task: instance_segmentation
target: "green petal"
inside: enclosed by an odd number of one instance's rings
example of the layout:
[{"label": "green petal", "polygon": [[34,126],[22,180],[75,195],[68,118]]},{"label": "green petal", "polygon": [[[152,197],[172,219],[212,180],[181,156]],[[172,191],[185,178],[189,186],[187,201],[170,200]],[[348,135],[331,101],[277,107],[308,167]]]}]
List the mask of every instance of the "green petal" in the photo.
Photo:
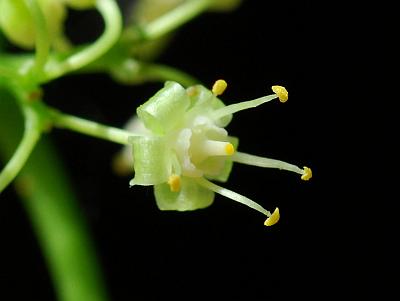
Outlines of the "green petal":
[{"label": "green petal", "polygon": [[207,207],[211,205],[214,199],[215,193],[197,184],[192,178],[186,177],[181,177],[181,188],[179,192],[172,192],[168,184],[164,183],[159,185],[154,185],[154,192],[156,200],[157,205],[160,210],[172,210],[183,211],[194,210],[203,208]]},{"label": "green petal", "polygon": [[[201,85],[196,85],[188,88],[188,92],[190,96],[191,104],[191,110],[195,111],[199,110],[204,110],[208,109],[211,111],[225,107],[225,104],[218,98],[208,89]],[[217,121],[218,126],[223,127],[228,125],[232,119],[232,115],[228,115],[221,118]]]},{"label": "green petal", "polygon": [[135,176],[133,180],[131,180],[130,185],[153,185],[162,183],[167,181],[171,173],[172,157],[170,149],[166,145],[164,137],[142,136],[140,137],[132,137],[128,140],[133,146],[133,153]]},{"label": "green petal", "polygon": [[[199,167],[201,169],[205,171],[205,175],[207,179],[220,181],[221,182],[225,182],[227,181],[232,170],[233,165],[233,161],[228,157],[223,164],[223,165],[222,169],[221,166],[218,173],[212,173],[210,167],[213,164],[217,165],[219,163],[215,161],[217,160],[221,160],[221,158],[219,157],[210,157],[202,163]],[[233,145],[235,150],[236,150],[238,146],[239,140],[237,137],[233,137],[229,136],[228,141]],[[209,166],[202,166],[206,164]]]},{"label": "green petal", "polygon": [[157,134],[164,134],[176,126],[179,122],[183,120],[184,115],[190,104],[190,101],[185,89],[179,84],[175,82],[168,81],[162,89],[160,90],[144,104],[138,107],[137,114],[147,128]]}]

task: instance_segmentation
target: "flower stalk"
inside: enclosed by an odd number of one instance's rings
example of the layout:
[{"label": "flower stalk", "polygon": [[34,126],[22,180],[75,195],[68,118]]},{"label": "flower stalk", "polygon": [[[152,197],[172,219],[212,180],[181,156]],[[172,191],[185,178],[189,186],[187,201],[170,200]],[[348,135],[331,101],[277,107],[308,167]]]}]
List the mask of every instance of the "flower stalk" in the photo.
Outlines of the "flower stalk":
[{"label": "flower stalk", "polygon": [[122,129],[117,128],[100,124],[96,122],[88,120],[74,116],[62,113],[56,110],[51,110],[50,119],[53,126],[59,128],[66,129],[90,136],[102,139],[119,144],[125,145],[128,144],[129,137],[134,136],[135,134]]},{"label": "flower stalk", "polygon": [[39,117],[37,115],[31,108],[27,107],[24,112],[25,118],[25,128],[23,136],[21,141],[12,157],[3,169],[0,174],[0,193],[12,182],[25,164],[39,139],[41,134]]}]

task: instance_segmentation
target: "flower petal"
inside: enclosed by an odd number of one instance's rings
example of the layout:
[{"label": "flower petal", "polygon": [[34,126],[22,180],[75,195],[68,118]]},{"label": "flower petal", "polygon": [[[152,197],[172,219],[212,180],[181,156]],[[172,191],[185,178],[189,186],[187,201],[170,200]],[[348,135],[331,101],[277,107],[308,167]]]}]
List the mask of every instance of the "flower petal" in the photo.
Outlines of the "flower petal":
[{"label": "flower petal", "polygon": [[165,183],[154,186],[154,192],[156,200],[157,205],[160,210],[169,210],[186,211],[199,209],[204,208],[210,206],[213,202],[215,193],[197,184],[196,181],[191,178],[187,177],[181,177],[180,190],[179,192],[172,192],[169,185]]},{"label": "flower petal", "polygon": [[131,137],[130,142],[133,146],[133,157],[135,173],[135,178],[131,180],[130,185],[153,185],[162,183],[167,181],[171,173],[172,161],[173,157],[169,148],[166,147],[166,142],[163,137],[147,136],[140,136],[136,137]]},{"label": "flower petal", "polygon": [[[197,85],[186,89],[191,101],[191,107],[190,112],[196,112],[196,114],[202,113],[202,110],[207,116],[212,110],[216,110],[226,106],[219,98],[218,98],[208,89],[201,85]],[[223,127],[228,125],[232,119],[232,114],[228,114],[216,120],[218,126]]]},{"label": "flower petal", "polygon": [[164,134],[174,128],[175,125],[182,121],[186,111],[190,105],[190,101],[185,89],[179,84],[175,82],[167,81],[165,86],[146,102],[137,108],[137,113],[139,117],[143,122],[145,124],[146,128],[157,134]]}]

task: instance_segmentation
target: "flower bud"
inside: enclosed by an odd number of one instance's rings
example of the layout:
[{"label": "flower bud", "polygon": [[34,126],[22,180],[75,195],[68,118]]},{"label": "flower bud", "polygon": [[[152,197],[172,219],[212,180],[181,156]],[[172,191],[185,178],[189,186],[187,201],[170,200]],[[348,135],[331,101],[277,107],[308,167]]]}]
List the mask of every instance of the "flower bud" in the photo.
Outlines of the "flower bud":
[{"label": "flower bud", "polygon": [[[36,31],[34,19],[25,1],[23,0],[2,0],[0,3],[0,28],[11,42],[25,49],[31,49],[35,47]],[[65,8],[62,2],[58,0],[38,0],[38,4],[41,9],[47,25],[49,36],[52,41],[63,32],[63,24],[66,14]]]}]

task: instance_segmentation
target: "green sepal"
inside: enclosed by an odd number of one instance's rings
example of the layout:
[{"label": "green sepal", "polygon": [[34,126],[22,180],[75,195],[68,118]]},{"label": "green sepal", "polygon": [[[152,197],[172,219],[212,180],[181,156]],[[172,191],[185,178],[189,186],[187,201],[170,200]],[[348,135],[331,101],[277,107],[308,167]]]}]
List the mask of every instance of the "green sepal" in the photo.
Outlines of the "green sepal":
[{"label": "green sepal", "polygon": [[147,129],[151,130],[154,134],[164,134],[174,128],[179,122],[183,120],[184,115],[190,104],[190,101],[185,89],[179,84],[175,82],[167,81],[162,89],[160,90],[144,104],[138,107],[137,112],[138,116],[143,122]]},{"label": "green sepal", "polygon": [[166,183],[154,186],[154,192],[156,200],[157,205],[160,210],[168,210],[187,211],[199,209],[204,208],[210,206],[213,202],[215,194],[211,191],[197,184],[195,180],[191,178],[187,177],[181,177],[181,187],[179,192],[173,192],[170,190],[170,186]]},{"label": "green sepal", "polygon": [[[190,97],[191,105],[191,110],[195,112],[203,110],[215,110],[223,107],[226,105],[222,101],[213,94],[210,90],[205,87],[201,85],[196,85],[189,88],[192,93],[189,93]],[[232,121],[232,114],[223,117],[216,121],[217,125],[221,127],[225,127]]]},{"label": "green sepal", "polygon": [[[223,166],[219,165],[220,168],[218,174],[212,173],[212,169],[208,168],[208,170],[207,171],[207,166],[213,166],[213,164],[215,164],[214,166],[219,166],[216,164],[222,164],[220,163],[221,161],[221,157],[211,157],[202,162],[202,164],[198,167],[201,169],[205,171],[205,177],[210,180],[216,180],[221,182],[225,182],[227,181],[232,170],[233,164],[233,162],[228,156],[225,161],[222,161]],[[235,150],[237,149],[239,143],[239,139],[236,137],[229,136],[228,141],[233,145]],[[217,162],[218,158],[220,162]]]},{"label": "green sepal", "polygon": [[171,173],[171,168],[172,164],[171,160],[172,156],[170,149],[166,146],[166,142],[163,137],[145,136],[138,137],[131,137],[129,140],[133,147],[133,158],[135,173],[135,177],[130,181],[130,185],[153,185],[162,183],[167,181]]}]

